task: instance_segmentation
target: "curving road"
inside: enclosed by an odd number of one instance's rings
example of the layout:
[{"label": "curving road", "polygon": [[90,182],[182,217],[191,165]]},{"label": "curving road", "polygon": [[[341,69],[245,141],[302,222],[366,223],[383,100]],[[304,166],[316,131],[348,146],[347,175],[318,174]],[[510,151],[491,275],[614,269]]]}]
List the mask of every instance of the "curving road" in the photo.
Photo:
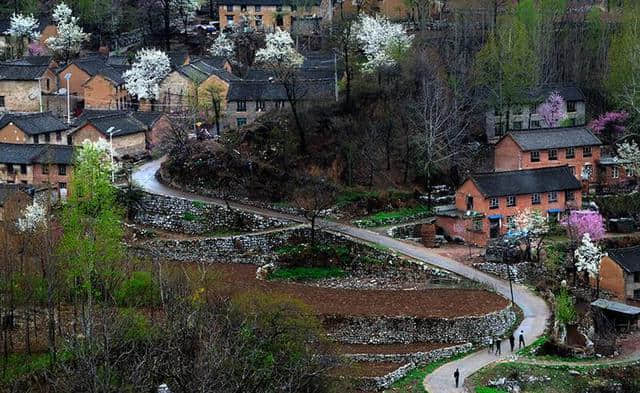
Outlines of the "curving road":
[{"label": "curving road", "polygon": [[[488,285],[507,298],[510,298],[510,291],[508,282],[481,272],[461,263],[437,254],[421,246],[401,241],[379,233],[345,224],[323,220],[319,225],[326,229],[348,235],[358,239],[378,244],[425,263],[445,269],[465,277]],[[502,344],[503,355],[499,357],[488,354],[487,350],[480,350],[458,361],[449,363],[437,369],[424,380],[424,387],[431,393],[447,393],[464,392],[463,388],[455,388],[453,382],[453,373],[458,367],[461,375],[460,386],[463,386],[464,377],[501,358],[507,359],[510,355],[508,342]],[[547,321],[550,317],[550,310],[545,302],[524,286],[513,285],[515,303],[523,310],[524,318],[517,331],[523,330],[528,344],[544,333]],[[177,197],[224,205],[222,200],[202,196],[170,188],[157,181],[155,175],[163,159],[159,159],[147,163],[137,168],[133,173],[133,181],[148,192],[168,196]],[[304,222],[302,218],[278,212],[235,203],[230,204],[235,208],[264,215],[285,218],[293,221]]]}]

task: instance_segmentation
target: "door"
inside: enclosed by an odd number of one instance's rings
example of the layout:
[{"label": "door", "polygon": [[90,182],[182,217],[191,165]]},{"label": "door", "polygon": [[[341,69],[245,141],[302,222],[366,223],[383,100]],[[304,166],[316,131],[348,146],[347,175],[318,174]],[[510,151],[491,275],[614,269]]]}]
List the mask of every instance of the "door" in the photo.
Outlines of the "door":
[{"label": "door", "polygon": [[499,237],[500,233],[500,220],[501,219],[498,218],[494,219],[489,219],[490,223],[490,238],[495,238]]}]

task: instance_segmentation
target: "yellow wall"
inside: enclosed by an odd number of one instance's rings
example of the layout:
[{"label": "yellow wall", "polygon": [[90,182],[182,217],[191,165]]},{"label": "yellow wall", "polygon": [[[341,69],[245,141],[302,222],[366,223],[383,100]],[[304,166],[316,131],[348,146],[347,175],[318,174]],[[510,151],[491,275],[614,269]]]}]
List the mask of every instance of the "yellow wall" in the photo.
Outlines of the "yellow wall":
[{"label": "yellow wall", "polygon": [[113,82],[112,82],[101,75],[96,75],[88,80],[84,85],[84,91],[85,107],[91,109],[120,109],[124,107],[123,101],[128,103],[128,94],[124,87],[116,87]]},{"label": "yellow wall", "polygon": [[246,10],[242,11],[241,6],[237,5],[233,6],[233,11],[229,12],[226,5],[219,5],[219,20],[221,29],[227,27],[227,15],[234,15],[234,25],[240,24],[243,20],[242,15],[247,16],[250,21],[251,26],[256,26],[254,20],[256,16],[262,16],[262,26],[266,28],[273,28],[277,27],[276,22],[276,14],[282,15],[283,26],[278,26],[285,30],[290,30],[292,17],[293,15],[298,17],[315,15],[320,16],[324,15],[320,7],[316,6],[312,6],[308,9],[303,6],[298,6],[297,11],[292,11],[290,6],[286,5],[278,13],[276,6],[261,6],[260,11],[256,12],[255,6],[251,5],[246,6]]},{"label": "yellow wall", "polygon": [[22,143],[20,144],[26,143],[28,137],[24,132],[13,124],[8,124],[0,130],[0,142],[7,143]]}]

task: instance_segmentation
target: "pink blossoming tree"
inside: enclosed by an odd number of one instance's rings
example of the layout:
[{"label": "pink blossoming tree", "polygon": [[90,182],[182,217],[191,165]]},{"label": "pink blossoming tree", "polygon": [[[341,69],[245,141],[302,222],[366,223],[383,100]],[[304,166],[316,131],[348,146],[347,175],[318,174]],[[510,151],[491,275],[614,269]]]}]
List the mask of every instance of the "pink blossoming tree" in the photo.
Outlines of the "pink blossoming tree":
[{"label": "pink blossoming tree", "polygon": [[546,127],[552,128],[558,126],[561,120],[563,120],[566,116],[565,106],[565,102],[561,95],[557,91],[553,91],[549,96],[542,104],[538,107],[537,112],[542,118],[544,122]]},{"label": "pink blossoming tree", "polygon": [[598,134],[606,145],[612,147],[614,143],[626,130],[625,124],[629,118],[629,114],[624,111],[616,111],[612,112],[607,112],[590,122],[588,126],[592,131]]},{"label": "pink blossoming tree", "polygon": [[560,222],[566,228],[568,237],[575,244],[581,241],[585,234],[588,234],[592,241],[597,241],[605,237],[605,230],[603,218],[598,212],[587,210],[577,210],[569,212],[571,213]]}]

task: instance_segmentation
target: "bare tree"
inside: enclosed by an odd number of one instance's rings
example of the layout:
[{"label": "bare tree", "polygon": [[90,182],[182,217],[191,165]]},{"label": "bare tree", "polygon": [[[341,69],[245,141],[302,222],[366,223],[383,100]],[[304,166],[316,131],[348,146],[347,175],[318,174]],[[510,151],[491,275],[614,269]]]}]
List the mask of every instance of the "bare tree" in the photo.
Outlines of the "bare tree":
[{"label": "bare tree", "polygon": [[311,224],[311,245],[315,245],[317,219],[325,214],[326,210],[332,207],[335,201],[335,189],[331,186],[324,183],[314,183],[297,191],[294,196],[294,203],[296,207],[302,210],[304,218]]}]

